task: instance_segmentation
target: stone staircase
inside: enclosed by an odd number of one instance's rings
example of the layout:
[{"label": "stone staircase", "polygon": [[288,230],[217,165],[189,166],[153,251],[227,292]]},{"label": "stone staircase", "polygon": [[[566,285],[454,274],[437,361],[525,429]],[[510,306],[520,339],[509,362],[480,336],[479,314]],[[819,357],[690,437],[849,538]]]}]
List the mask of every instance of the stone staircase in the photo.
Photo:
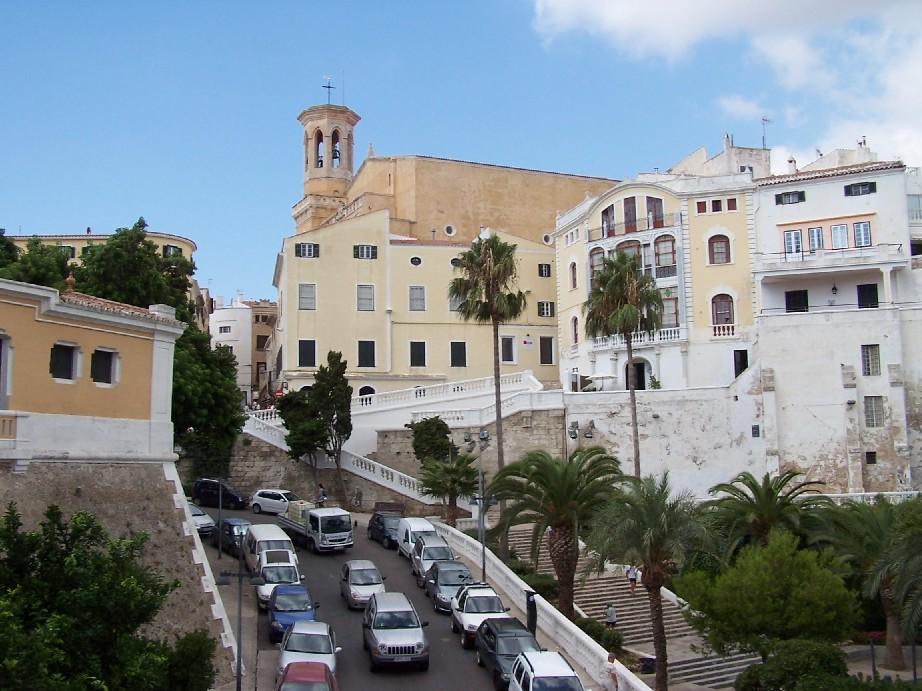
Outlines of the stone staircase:
[{"label": "stone staircase", "polygon": [[[619,573],[589,574],[583,577],[587,560],[583,553],[578,562],[574,598],[577,610],[585,616],[604,622],[605,610],[610,602],[614,602],[618,617],[618,629],[623,634],[625,647],[635,651],[643,651],[652,655],[653,632],[646,593],[639,584],[632,596],[627,578]],[[719,656],[699,656],[691,648],[702,643],[690,625],[685,620],[678,606],[664,599],[662,604],[666,637],[669,642],[670,656],[676,659],[669,664],[671,684],[687,683],[715,689],[731,688],[737,676],[748,666],[759,661],[758,656],[747,655]],[[510,547],[521,560],[530,561],[531,531],[528,526],[510,529],[509,538]],[[542,573],[554,574],[547,547],[546,537],[543,537],[536,569]]]}]

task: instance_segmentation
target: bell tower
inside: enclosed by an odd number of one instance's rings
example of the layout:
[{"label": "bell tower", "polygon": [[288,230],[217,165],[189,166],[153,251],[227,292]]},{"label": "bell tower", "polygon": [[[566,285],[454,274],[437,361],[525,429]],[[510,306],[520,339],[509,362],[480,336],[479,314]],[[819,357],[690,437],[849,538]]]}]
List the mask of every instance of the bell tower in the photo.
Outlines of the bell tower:
[{"label": "bell tower", "polygon": [[303,111],[297,118],[303,128],[304,157],[303,198],[294,206],[293,213],[297,234],[317,228],[330,218],[340,207],[352,181],[354,161],[354,148],[353,129],[361,117],[345,106],[327,104],[313,106]]}]

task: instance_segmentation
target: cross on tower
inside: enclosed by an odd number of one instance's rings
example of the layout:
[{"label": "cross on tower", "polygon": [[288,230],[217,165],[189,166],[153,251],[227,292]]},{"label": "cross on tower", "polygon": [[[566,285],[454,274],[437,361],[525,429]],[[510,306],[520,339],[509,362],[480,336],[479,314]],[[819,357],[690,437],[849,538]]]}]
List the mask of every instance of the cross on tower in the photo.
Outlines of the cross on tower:
[{"label": "cross on tower", "polygon": [[325,78],[327,83],[321,87],[327,90],[328,98],[328,105],[332,104],[331,103],[331,91],[337,87],[332,85],[332,78],[326,75]]}]

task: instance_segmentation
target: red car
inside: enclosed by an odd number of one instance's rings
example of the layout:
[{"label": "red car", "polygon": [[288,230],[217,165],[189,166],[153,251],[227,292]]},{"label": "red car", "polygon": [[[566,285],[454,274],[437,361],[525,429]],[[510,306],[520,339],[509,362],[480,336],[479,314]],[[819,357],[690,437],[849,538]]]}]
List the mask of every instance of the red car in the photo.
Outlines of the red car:
[{"label": "red car", "polygon": [[275,691],[340,691],[336,681],[329,668],[325,664],[318,662],[293,662],[288,665],[278,683]]}]

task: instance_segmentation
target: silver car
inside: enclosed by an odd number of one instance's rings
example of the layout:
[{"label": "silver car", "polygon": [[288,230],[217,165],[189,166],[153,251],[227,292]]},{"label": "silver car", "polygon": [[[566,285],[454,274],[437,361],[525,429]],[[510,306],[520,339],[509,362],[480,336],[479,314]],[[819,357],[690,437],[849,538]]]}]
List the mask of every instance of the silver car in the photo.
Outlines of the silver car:
[{"label": "silver car", "polygon": [[282,675],[288,664],[295,662],[320,662],[326,665],[335,676],[336,670],[336,655],[343,649],[336,646],[334,633],[330,625],[324,622],[312,621],[298,621],[288,630],[279,646],[280,652],[278,660],[277,679]]},{"label": "silver car", "polygon": [[340,581],[340,592],[350,609],[355,608],[364,608],[371,596],[376,593],[383,593],[386,589],[383,582],[385,579],[371,560],[349,560],[342,566]]},{"label": "silver car", "polygon": [[363,646],[370,654],[370,671],[375,672],[383,666],[390,664],[406,664],[415,665],[424,671],[429,669],[429,645],[422,629],[430,622],[421,622],[411,602],[404,593],[386,592],[371,596],[363,616]]},{"label": "silver car", "polygon": [[425,575],[433,564],[438,561],[452,560],[456,558],[445,540],[439,536],[427,536],[419,536],[414,545],[411,555],[411,572],[416,578],[417,587],[423,588],[425,580]]}]

